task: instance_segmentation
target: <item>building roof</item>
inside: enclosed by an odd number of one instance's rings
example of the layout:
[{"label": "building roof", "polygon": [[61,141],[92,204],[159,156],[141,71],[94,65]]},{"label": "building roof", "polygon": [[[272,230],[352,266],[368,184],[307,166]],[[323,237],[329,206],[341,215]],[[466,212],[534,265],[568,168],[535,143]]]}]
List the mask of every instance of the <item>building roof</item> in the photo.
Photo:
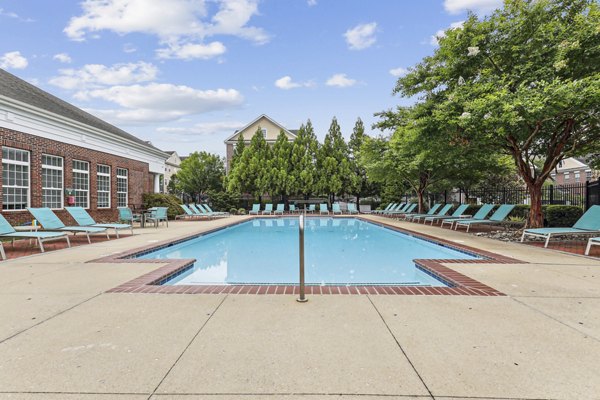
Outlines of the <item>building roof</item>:
[{"label": "building roof", "polygon": [[237,130],[223,142],[227,143],[231,143],[237,134],[245,130],[252,125],[261,119],[264,118],[268,120],[272,123],[280,128],[290,135],[295,139],[297,135],[298,130],[289,130],[282,125],[271,118],[265,114],[262,114],[242,128]]},{"label": "building roof", "polygon": [[115,126],[108,123],[55,96],[54,96],[0,68],[0,97],[4,96],[9,98],[46,111],[101,130],[108,133],[131,141],[154,150],[158,150],[162,151],[151,144],[132,135]]}]

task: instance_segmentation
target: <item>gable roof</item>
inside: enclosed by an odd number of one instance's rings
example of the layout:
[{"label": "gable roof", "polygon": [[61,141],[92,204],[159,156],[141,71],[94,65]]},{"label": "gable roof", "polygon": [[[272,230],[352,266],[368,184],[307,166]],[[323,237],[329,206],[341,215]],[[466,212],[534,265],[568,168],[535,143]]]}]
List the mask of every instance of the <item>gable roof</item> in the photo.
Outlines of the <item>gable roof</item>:
[{"label": "gable roof", "polygon": [[285,132],[290,135],[295,139],[297,136],[296,134],[297,130],[293,131],[289,130],[282,125],[271,118],[265,114],[261,114],[261,115],[240,129],[237,130],[230,136],[224,141],[225,143],[232,142],[234,137],[240,132],[245,130],[252,125],[258,121],[262,118],[265,118]]},{"label": "gable roof", "polygon": [[110,124],[51,94],[31,84],[0,68],[0,98],[4,96],[11,99],[46,111],[71,120],[81,123],[127,140],[132,141],[149,149],[162,151],[149,143],[134,136],[115,126]]}]

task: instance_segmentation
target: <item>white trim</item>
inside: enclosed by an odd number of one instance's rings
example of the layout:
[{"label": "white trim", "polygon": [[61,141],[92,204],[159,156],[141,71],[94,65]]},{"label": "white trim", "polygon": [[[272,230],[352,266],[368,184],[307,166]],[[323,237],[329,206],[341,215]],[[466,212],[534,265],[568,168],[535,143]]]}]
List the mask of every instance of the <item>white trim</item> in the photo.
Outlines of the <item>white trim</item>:
[{"label": "white trim", "polygon": [[232,139],[241,132],[242,132],[255,123],[264,117],[265,118],[275,125],[279,127],[285,132],[290,135],[295,139],[297,136],[282,125],[271,118],[265,114],[261,114],[261,115],[248,124],[246,125],[242,128],[238,130],[232,135],[227,138],[224,142],[226,144],[234,144],[237,142],[236,141]]},{"label": "white trim", "polygon": [[4,96],[0,94],[0,126],[17,131],[81,147],[147,163],[151,172],[160,173],[164,172],[164,164],[169,155],[159,150],[82,123],[61,116]]}]

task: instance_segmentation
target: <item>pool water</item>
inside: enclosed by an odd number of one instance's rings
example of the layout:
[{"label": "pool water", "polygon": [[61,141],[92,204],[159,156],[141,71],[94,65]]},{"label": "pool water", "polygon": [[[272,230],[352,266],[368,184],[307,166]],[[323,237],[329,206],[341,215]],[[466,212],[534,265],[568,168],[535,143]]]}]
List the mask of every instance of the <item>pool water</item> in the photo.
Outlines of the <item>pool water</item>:
[{"label": "pool water", "polygon": [[[478,257],[354,218],[334,218],[308,217],[305,222],[305,269],[306,283],[314,285],[379,285],[384,284],[430,286],[447,286],[414,265],[413,259],[474,259]],[[189,258],[196,259],[194,266],[164,284],[172,285],[239,284],[297,284],[299,264],[299,218],[258,218],[139,256],[148,259],[176,259]]]}]

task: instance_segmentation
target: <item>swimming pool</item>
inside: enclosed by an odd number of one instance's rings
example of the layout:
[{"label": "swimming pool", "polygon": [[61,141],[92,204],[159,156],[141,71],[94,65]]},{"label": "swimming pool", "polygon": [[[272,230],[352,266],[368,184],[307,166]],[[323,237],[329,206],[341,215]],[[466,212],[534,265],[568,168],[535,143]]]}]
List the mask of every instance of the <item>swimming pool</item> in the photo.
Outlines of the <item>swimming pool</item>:
[{"label": "swimming pool", "polygon": [[[413,259],[475,259],[479,257],[355,218],[308,217],[305,223],[305,255],[306,283],[312,285],[386,285],[447,286],[414,264]],[[257,218],[139,256],[145,259],[196,259],[195,265],[163,284],[169,285],[192,285],[295,284],[298,280],[298,218]]]}]

